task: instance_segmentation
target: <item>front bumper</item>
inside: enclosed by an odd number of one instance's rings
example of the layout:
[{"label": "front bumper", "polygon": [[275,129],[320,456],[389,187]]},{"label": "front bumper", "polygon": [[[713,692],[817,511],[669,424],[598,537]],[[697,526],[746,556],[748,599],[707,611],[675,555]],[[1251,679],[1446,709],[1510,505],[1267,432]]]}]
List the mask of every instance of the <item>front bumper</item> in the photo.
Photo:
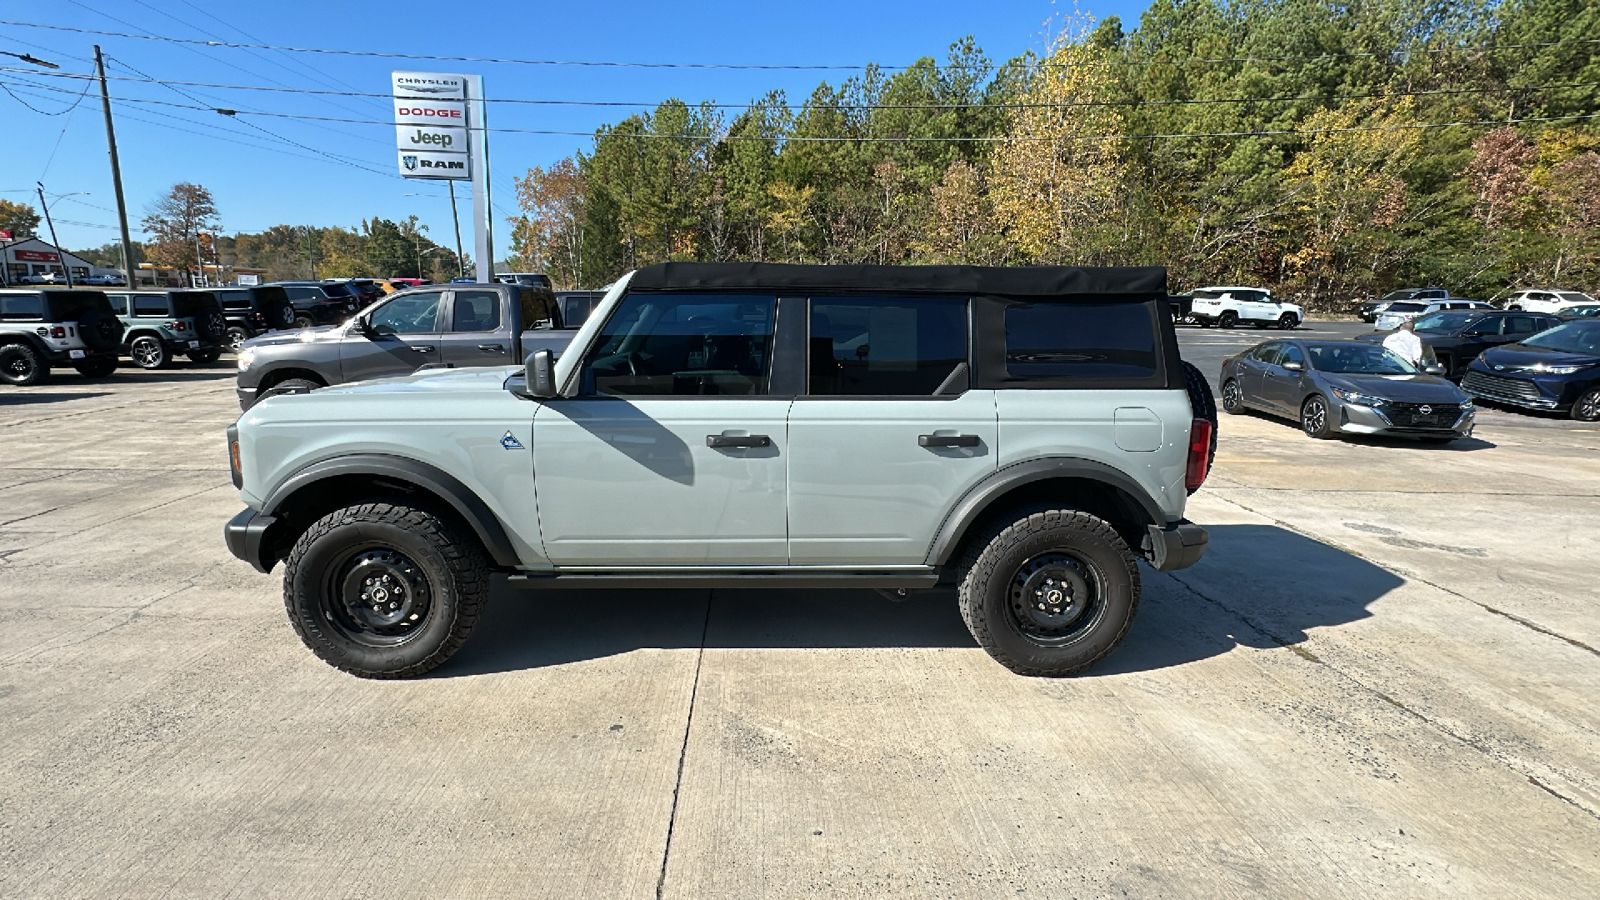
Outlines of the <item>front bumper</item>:
[{"label": "front bumper", "polygon": [[1182,520],[1162,526],[1150,525],[1143,543],[1144,555],[1152,567],[1159,571],[1171,571],[1188,567],[1199,561],[1207,549],[1209,538],[1208,532],[1202,527],[1186,520]]},{"label": "front bumper", "polygon": [[1475,425],[1475,409],[1463,410],[1455,421],[1447,425],[1427,426],[1397,426],[1380,409],[1336,401],[1338,412],[1337,430],[1342,433],[1355,434],[1408,436],[1413,437],[1470,437]]},{"label": "front bumper", "polygon": [[1583,391],[1575,379],[1562,380],[1559,376],[1542,378],[1511,377],[1503,374],[1485,372],[1469,366],[1460,383],[1464,392],[1474,397],[1502,404],[1543,411],[1564,411],[1569,409]]},{"label": "front bumper", "polygon": [[262,551],[266,532],[276,521],[275,517],[264,515],[253,509],[247,507],[225,524],[224,533],[225,541],[230,552],[236,557],[248,563],[259,572],[268,573],[276,562],[263,560]]}]

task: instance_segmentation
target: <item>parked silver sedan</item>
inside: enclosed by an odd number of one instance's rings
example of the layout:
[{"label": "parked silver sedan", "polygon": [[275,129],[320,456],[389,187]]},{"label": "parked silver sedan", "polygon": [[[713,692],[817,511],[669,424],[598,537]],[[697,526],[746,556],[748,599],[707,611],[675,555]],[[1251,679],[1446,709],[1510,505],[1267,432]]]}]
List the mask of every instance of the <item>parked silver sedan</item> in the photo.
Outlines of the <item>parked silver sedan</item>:
[{"label": "parked silver sedan", "polygon": [[1470,436],[1476,420],[1472,400],[1433,366],[1426,373],[1378,344],[1352,340],[1281,340],[1265,342],[1224,360],[1221,375],[1222,406],[1227,412],[1237,414],[1253,409],[1297,419],[1304,433],[1313,438],[1330,438],[1338,434],[1375,434],[1405,436],[1437,444]]}]

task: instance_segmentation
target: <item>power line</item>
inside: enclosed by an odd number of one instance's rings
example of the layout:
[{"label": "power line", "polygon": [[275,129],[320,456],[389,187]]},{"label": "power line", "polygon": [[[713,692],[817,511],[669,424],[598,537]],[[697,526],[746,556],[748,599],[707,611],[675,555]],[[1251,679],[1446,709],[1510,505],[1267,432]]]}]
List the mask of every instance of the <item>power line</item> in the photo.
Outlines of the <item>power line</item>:
[{"label": "power line", "polygon": [[[1018,103],[838,104],[827,108],[854,111],[905,110],[992,110],[1199,105],[1309,102],[1343,102],[1353,100],[1415,97],[1535,92],[1539,91],[1600,86],[1600,82],[1585,82],[1465,88],[1449,88],[1355,94],[1302,95],[1226,98],[1195,98],[1160,100],[1101,100],[1052,103]],[[122,76],[109,76],[114,80],[138,83],[153,83],[210,89],[390,99],[392,95],[387,93],[325,90],[206,82],[170,81]],[[662,101],[649,102],[515,98],[486,98],[486,102],[499,104],[611,108],[652,108],[660,106]],[[686,104],[693,108],[748,110],[759,108],[781,108],[791,113],[808,108],[808,104],[784,104],[775,107],[759,101],[748,103],[704,103]],[[93,76],[62,72],[38,73],[31,69],[0,66],[0,72],[23,72],[39,76],[69,79],[89,78]]]},{"label": "power line", "polygon": [[70,105],[64,109],[56,112],[50,112],[33,106],[13,93],[9,87],[0,82],[0,88],[20,104],[36,113],[50,117],[68,115],[76,109],[87,95],[93,83],[91,80],[86,79],[84,89]]},{"label": "power line", "polygon": [[[753,64],[564,60],[456,56],[364,50],[302,47],[182,38],[151,33],[138,34],[0,19],[0,25],[31,28],[234,49],[270,50],[289,53],[309,53],[376,58],[499,64],[617,68],[789,71],[895,71],[909,69],[915,66],[801,64]],[[1580,39],[1474,47],[1442,47],[1387,51],[1361,51],[1326,54],[1213,57],[1190,57],[1179,60],[1107,60],[1130,65],[1180,65],[1237,62],[1315,61],[1328,59],[1390,57],[1417,54],[1477,53],[1576,44],[1600,44],[1600,38]],[[1022,64],[1031,68],[1063,67],[1068,64],[1034,62]]]},{"label": "power line", "polygon": [[[1404,130],[1582,120],[1600,118],[1600,112],[1577,115],[1420,123],[1390,126],[1357,126],[1327,129],[1264,129],[1224,132],[1188,132],[1153,134],[1082,134],[1059,137],[1030,135],[939,137],[847,136],[812,136],[790,135],[774,137],[721,134],[671,134],[637,131],[620,131],[604,127],[596,132],[492,127],[485,130],[496,133],[588,137],[632,137],[644,139],[669,139],[713,142],[732,141],[757,141],[773,143],[881,143],[904,144],[927,143],[1003,143],[1013,141],[1104,140],[1133,140],[1288,136],[1301,136],[1332,133]],[[348,119],[261,111],[225,110],[231,116],[260,116],[296,120],[394,127],[390,121]],[[222,111],[211,107],[193,106],[166,101],[129,98],[123,102],[152,104],[191,110]],[[39,85],[43,89],[66,93],[70,90]]]}]

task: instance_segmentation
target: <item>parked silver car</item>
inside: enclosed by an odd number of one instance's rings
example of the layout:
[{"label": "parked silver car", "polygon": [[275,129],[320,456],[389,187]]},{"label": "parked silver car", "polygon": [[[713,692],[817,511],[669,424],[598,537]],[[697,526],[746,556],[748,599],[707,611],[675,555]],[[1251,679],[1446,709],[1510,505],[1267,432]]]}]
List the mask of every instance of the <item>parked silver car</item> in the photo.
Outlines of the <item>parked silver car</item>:
[{"label": "parked silver car", "polygon": [[1353,340],[1303,341],[1285,340],[1266,342],[1224,360],[1221,373],[1223,410],[1238,415],[1250,408],[1297,419],[1307,436],[1327,439],[1339,434],[1381,434],[1419,438],[1426,442],[1441,443],[1470,436],[1476,419],[1472,400],[1433,366],[1426,373],[1377,344]]}]

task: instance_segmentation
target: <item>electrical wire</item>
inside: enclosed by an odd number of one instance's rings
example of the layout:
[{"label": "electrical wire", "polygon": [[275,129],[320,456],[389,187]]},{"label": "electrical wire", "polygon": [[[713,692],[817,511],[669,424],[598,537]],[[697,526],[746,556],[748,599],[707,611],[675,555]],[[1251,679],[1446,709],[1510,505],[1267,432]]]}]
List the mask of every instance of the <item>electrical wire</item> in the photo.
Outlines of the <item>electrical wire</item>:
[{"label": "electrical wire", "polygon": [[[1354,100],[1534,92],[1550,90],[1600,86],[1599,81],[1516,86],[1432,89],[1353,94],[1309,95],[1227,98],[1196,98],[1161,100],[1104,100],[1051,103],[839,104],[827,108],[853,111],[958,110],[996,110],[1197,105],[1316,102],[1344,102]],[[153,83],[211,89],[389,99],[393,96],[387,93],[332,91],[298,88],[164,80],[109,75],[114,80],[136,83]],[[605,101],[485,97],[489,104],[560,106],[604,108],[656,108],[662,101]],[[779,108],[791,113],[809,108],[809,104],[772,106],[761,102],[743,103],[710,103],[691,104],[695,108],[750,110],[758,108]],[[63,79],[94,78],[90,75],[60,72],[42,73],[18,67],[0,66],[0,72],[17,72]]]},{"label": "electrical wire", "polygon": [[[895,71],[909,69],[915,66],[787,64],[747,64],[529,59],[492,57],[474,57],[364,50],[302,47],[182,38],[151,33],[138,34],[0,19],[0,25],[169,42],[174,44],[376,58],[497,64],[615,68],[788,71]],[[1415,54],[1479,53],[1526,49],[1572,44],[1600,44],[1600,38],[1546,41],[1479,47],[1442,47],[1387,51],[1362,51],[1326,54],[1213,57],[1189,57],[1179,60],[1123,60],[1107,61],[1131,65],[1179,65],[1224,63],[1303,61],[1404,56]],[[1032,62],[1021,65],[1032,68],[1067,67],[1071,64]],[[103,13],[107,17],[133,28],[139,28]],[[82,7],[78,0],[68,0]]]},{"label": "electrical wire", "polygon": [[[592,132],[496,127],[484,129],[492,133],[589,137],[625,137],[703,141],[709,143],[729,141],[756,141],[770,143],[853,143],[861,144],[976,143],[1004,143],[1016,141],[1121,140],[1257,137],[1288,135],[1301,136],[1336,133],[1407,130],[1581,120],[1600,118],[1600,112],[1575,115],[1419,123],[1390,126],[1356,126],[1326,129],[1264,129],[1222,132],[1134,133],[1129,134],[1091,133],[1062,136],[1025,135],[934,137],[855,136],[808,136],[792,135],[773,137],[720,134],[670,134],[636,131],[619,131],[608,126]],[[151,104],[185,109],[224,112],[231,116],[259,116],[305,121],[332,122],[393,127],[392,121],[360,120],[259,111],[226,110],[154,100],[128,98],[122,102]],[[67,89],[39,86],[43,89],[70,93]]]}]

